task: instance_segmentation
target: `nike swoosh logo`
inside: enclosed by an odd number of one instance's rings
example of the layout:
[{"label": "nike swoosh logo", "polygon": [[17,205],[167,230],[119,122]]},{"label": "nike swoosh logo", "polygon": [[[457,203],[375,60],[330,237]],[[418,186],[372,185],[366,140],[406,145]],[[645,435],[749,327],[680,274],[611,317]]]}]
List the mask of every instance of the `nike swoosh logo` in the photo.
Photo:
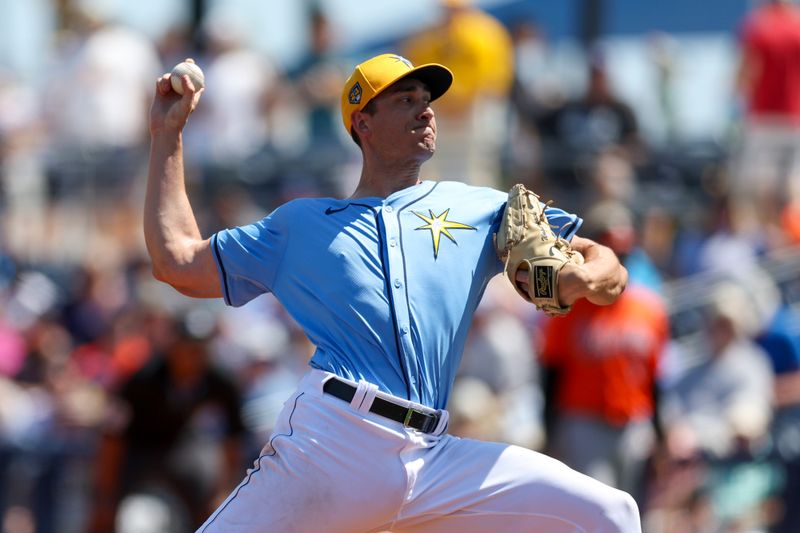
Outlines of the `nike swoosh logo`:
[{"label": "nike swoosh logo", "polygon": [[343,211],[347,209],[352,206],[359,206],[371,209],[373,209],[372,207],[366,204],[356,203],[350,203],[340,208],[335,208],[329,207],[323,212],[327,215],[329,215]]}]

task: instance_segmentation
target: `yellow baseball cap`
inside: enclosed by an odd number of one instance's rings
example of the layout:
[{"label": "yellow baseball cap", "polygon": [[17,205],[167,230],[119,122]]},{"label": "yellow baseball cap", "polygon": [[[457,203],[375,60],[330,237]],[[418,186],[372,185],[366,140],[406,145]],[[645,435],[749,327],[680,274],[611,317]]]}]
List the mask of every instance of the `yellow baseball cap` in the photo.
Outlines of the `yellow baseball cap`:
[{"label": "yellow baseball cap", "polygon": [[341,100],[342,119],[346,130],[350,134],[352,123],[352,113],[365,107],[369,101],[395,82],[403,78],[412,76],[426,84],[431,94],[431,100],[435,100],[446,92],[452,84],[453,78],[452,72],[442,65],[433,63],[426,64],[415,67],[408,59],[396,54],[383,54],[374,57],[356,66],[353,72],[345,83]]}]

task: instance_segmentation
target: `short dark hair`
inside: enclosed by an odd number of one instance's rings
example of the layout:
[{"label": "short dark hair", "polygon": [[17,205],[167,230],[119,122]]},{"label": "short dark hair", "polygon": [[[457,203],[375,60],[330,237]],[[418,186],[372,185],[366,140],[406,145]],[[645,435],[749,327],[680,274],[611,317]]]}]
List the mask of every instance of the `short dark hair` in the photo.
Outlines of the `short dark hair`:
[{"label": "short dark hair", "polygon": [[[361,110],[369,115],[373,115],[376,111],[376,107],[375,100],[371,99]],[[361,147],[361,143],[357,135],[354,130],[354,126],[351,126],[350,135],[353,140],[357,145],[357,146]]]}]

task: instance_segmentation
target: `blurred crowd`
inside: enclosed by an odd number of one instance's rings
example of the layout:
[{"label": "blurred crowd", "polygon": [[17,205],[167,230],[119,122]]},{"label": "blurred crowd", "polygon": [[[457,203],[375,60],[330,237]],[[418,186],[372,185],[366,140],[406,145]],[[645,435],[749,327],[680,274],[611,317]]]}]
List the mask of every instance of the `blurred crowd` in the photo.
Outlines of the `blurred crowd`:
[{"label": "blurred crowd", "polygon": [[[516,443],[551,454],[583,472],[629,491],[638,499],[646,532],[800,531],[800,245],[800,60],[800,12],[789,1],[764,1],[730,32],[740,52],[739,76],[729,81],[736,95],[728,138],[687,142],[671,133],[669,45],[654,39],[653,71],[667,135],[657,142],[642,131],[636,112],[612,84],[602,40],[584,43],[579,70],[565,74],[544,28],[526,16],[505,25],[467,0],[440,0],[438,22],[390,45],[416,63],[440,61],[455,71],[455,85],[436,107],[439,134],[437,154],[422,174],[503,189],[522,181],[543,198],[585,217],[582,234],[614,248],[630,271],[630,286],[618,303],[602,308],[581,301],[566,318],[548,319],[518,298],[502,277],[491,282],[475,318],[450,406],[452,434]],[[240,480],[269,434],[276,414],[304,371],[313,347],[279,304],[268,294],[236,310],[218,301],[189,300],[153,279],[142,239],[141,215],[148,150],[148,108],[156,77],[187,56],[205,70],[207,88],[184,136],[188,187],[203,234],[255,220],[296,196],[347,196],[356,184],[359,152],[340,125],[339,102],[343,80],[362,55],[343,55],[336,30],[322,6],[309,7],[307,54],[289,69],[247,43],[240,13],[209,12],[196,29],[173,28],[156,41],[67,2],[58,2],[58,33],[53,37],[50,79],[35,87],[9,70],[0,70],[0,523],[3,532],[192,531]]]}]

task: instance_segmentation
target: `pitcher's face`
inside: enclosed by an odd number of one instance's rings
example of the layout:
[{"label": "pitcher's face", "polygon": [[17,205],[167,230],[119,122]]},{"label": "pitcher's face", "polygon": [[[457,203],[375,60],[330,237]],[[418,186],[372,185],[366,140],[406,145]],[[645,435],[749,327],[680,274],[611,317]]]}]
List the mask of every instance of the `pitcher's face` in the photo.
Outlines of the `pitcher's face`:
[{"label": "pitcher's face", "polygon": [[389,154],[401,159],[406,158],[418,159],[424,161],[432,157],[436,147],[436,124],[433,110],[430,105],[431,94],[424,83],[411,77],[398,81],[375,98],[375,113],[369,117],[370,142],[379,152]]}]

